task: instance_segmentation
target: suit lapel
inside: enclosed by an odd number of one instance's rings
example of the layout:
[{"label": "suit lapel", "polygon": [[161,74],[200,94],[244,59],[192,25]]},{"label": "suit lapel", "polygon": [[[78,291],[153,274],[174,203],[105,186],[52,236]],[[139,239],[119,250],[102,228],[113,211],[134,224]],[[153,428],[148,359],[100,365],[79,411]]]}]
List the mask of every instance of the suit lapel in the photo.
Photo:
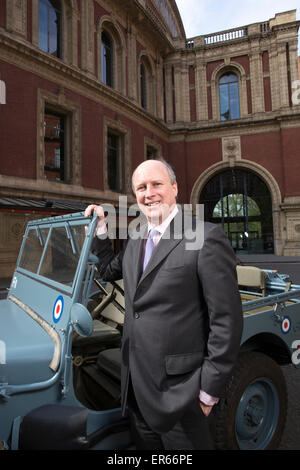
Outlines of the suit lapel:
[{"label": "suit lapel", "polygon": [[[167,257],[170,252],[180,243],[183,237],[182,230],[182,214],[180,210],[175,217],[171,222],[169,227],[166,231],[156,247],[150,260],[144,272],[143,272],[137,285],[139,285],[159,264],[163,259]],[[142,251],[139,258],[140,263],[139,266],[141,266],[141,259]]]}]

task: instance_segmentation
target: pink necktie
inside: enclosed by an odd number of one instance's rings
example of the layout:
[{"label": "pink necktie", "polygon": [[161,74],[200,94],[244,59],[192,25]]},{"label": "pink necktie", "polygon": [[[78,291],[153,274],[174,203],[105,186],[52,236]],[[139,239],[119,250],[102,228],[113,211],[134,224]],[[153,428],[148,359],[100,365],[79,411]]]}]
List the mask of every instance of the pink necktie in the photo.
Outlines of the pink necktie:
[{"label": "pink necktie", "polygon": [[155,247],[153,239],[154,236],[158,233],[156,229],[151,229],[153,230],[150,230],[146,244],[144,257],[143,266],[143,271],[144,271],[152,255],[153,251]]}]

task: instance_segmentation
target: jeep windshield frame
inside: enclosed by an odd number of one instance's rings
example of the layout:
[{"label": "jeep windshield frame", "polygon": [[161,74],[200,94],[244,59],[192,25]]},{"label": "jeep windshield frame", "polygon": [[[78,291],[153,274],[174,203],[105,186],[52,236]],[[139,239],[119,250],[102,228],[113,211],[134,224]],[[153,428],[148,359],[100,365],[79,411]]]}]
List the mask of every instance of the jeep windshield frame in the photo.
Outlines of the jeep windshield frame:
[{"label": "jeep windshield frame", "polygon": [[83,213],[77,213],[64,216],[57,216],[53,218],[39,219],[28,223],[16,265],[16,271],[70,295],[74,294],[74,289],[77,282],[80,271],[85,268],[87,257],[87,252],[89,252],[93,235],[96,227],[97,217],[92,217],[86,218]]}]

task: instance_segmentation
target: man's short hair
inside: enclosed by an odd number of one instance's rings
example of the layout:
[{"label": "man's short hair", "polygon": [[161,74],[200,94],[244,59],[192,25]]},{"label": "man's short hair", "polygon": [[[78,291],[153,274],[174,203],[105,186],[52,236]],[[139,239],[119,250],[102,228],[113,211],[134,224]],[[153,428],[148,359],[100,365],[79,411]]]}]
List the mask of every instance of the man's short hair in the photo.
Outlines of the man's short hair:
[{"label": "man's short hair", "polygon": [[[165,167],[167,171],[169,176],[170,182],[173,185],[176,181],[176,176],[174,171],[170,164],[163,159],[159,158],[161,159],[154,160],[161,162]],[[135,191],[133,181],[135,172],[138,167],[134,170],[134,171],[132,175],[132,189],[135,194]],[[148,161],[150,160],[146,160],[144,161]]]}]

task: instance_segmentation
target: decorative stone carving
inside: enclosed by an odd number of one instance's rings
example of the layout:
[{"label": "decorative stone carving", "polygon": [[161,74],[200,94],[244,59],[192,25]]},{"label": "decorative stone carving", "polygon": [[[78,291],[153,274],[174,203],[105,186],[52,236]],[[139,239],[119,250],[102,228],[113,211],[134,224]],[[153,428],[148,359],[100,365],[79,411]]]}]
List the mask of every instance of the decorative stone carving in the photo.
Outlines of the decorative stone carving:
[{"label": "decorative stone carving", "polygon": [[226,137],[222,138],[222,157],[223,161],[228,161],[230,166],[234,166],[236,160],[240,160],[241,158],[241,147],[240,136],[229,136],[231,137]]},{"label": "decorative stone carving", "polygon": [[300,218],[299,216],[293,217],[289,217],[291,216],[287,215],[287,235],[288,241],[298,241],[300,244]]}]

